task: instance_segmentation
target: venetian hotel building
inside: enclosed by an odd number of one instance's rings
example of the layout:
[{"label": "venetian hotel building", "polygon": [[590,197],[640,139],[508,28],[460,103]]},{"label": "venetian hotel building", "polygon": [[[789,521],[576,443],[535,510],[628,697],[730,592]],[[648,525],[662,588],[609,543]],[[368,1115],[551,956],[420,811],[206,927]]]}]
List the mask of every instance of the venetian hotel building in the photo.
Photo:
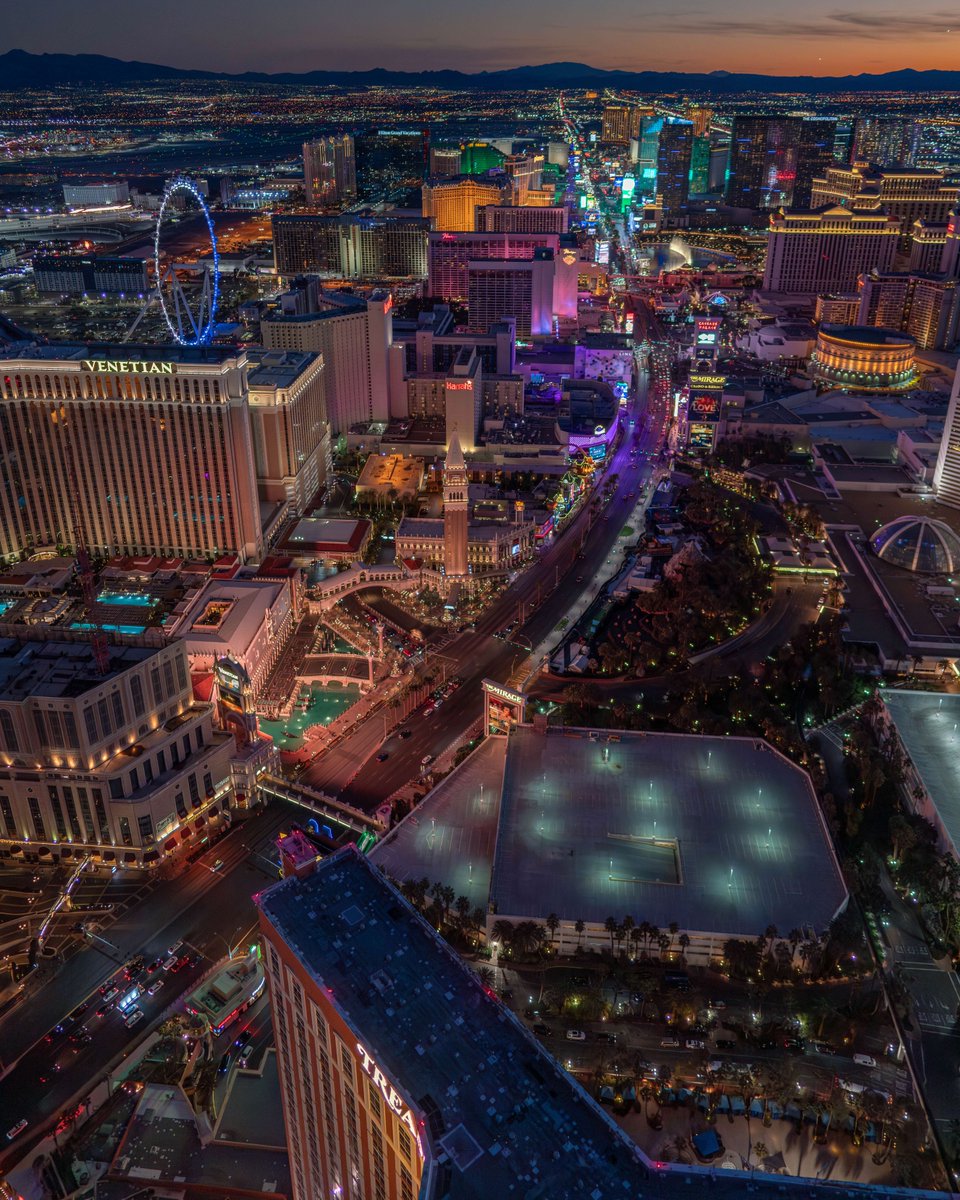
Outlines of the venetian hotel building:
[{"label": "venetian hotel building", "polygon": [[37,345],[17,343],[0,356],[0,559],[74,543],[75,505],[84,522],[88,543],[93,553],[203,557],[230,552],[253,558],[263,550],[264,532],[291,510],[302,511],[323,481],[330,455],[321,356],[313,353],[240,351],[231,348],[130,345]]}]

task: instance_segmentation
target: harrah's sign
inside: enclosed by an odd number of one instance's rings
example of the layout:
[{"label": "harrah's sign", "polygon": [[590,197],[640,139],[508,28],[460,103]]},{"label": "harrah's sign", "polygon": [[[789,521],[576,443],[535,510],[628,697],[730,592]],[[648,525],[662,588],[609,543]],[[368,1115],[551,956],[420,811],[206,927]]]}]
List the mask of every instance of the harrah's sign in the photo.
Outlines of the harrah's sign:
[{"label": "harrah's sign", "polygon": [[146,374],[169,375],[175,374],[174,364],[169,362],[158,362],[142,360],[82,360],[82,367],[87,370],[100,373]]},{"label": "harrah's sign", "polygon": [[416,1124],[411,1112],[364,1046],[358,1042],[356,1048],[365,1071],[377,1086],[382,1094],[390,1110],[400,1117],[401,1123],[407,1127],[416,1143],[421,1159],[424,1154]]}]

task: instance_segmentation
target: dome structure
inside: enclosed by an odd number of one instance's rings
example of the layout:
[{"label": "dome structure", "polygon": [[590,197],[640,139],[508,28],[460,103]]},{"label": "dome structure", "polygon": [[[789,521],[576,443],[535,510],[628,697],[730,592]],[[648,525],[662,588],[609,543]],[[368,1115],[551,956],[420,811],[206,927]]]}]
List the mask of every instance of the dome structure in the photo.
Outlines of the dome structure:
[{"label": "dome structure", "polygon": [[910,515],[897,518],[877,530],[870,539],[872,548],[879,558],[888,563],[914,572],[925,573],[949,574],[960,571],[960,537],[944,522],[921,516]]}]

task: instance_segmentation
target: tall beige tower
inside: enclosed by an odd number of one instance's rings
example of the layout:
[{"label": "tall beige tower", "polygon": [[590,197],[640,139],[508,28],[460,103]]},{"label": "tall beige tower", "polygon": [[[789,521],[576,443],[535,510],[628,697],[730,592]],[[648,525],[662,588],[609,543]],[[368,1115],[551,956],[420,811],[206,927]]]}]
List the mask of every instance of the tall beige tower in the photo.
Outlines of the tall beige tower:
[{"label": "tall beige tower", "polygon": [[443,491],[444,551],[444,570],[449,581],[465,577],[468,573],[468,524],[469,516],[468,475],[458,436],[455,432],[450,441],[445,462]]}]

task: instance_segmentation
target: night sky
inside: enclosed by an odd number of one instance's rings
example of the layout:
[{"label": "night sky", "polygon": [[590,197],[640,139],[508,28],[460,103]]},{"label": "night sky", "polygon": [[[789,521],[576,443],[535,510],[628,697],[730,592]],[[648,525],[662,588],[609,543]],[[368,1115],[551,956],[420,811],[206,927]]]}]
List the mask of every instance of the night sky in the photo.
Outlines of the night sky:
[{"label": "night sky", "polygon": [[781,74],[840,74],[883,71],[906,67],[955,69],[960,63],[960,11],[941,0],[915,5],[855,0],[666,0],[358,0],[155,0],[44,0],[35,4],[5,3],[0,47],[42,52],[93,52],[184,67],[231,71],[389,68],[409,70],[449,67],[470,71],[569,60],[606,68],[699,71],[720,69]]}]

